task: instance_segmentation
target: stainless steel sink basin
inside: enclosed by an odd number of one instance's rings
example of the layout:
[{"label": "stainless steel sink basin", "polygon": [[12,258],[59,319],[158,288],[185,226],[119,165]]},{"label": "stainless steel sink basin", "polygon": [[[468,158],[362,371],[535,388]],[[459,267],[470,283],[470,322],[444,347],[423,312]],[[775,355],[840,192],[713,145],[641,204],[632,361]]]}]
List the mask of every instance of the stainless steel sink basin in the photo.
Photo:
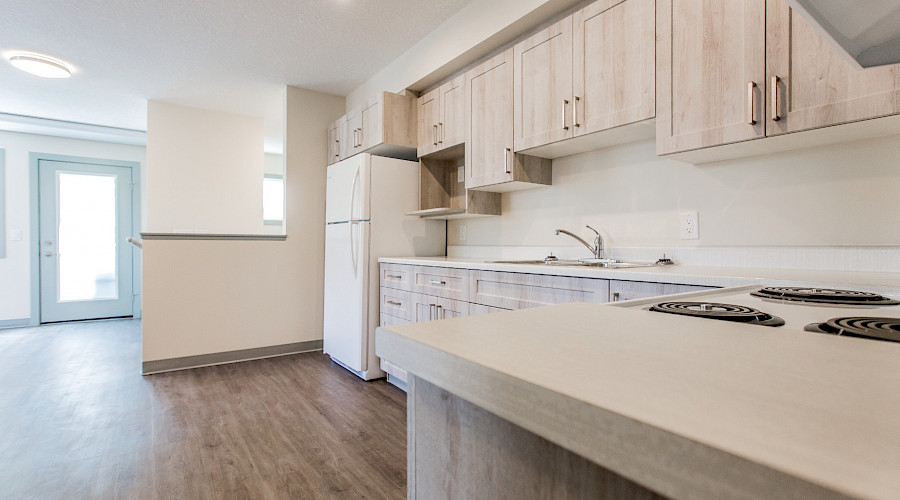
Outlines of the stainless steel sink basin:
[{"label": "stainless steel sink basin", "polygon": [[524,265],[540,265],[563,266],[577,266],[600,267],[611,269],[650,267],[654,266],[654,263],[634,262],[620,261],[612,259],[594,259],[572,260],[551,259],[543,260],[532,259],[530,260],[504,260],[488,261],[488,263],[513,264]]}]

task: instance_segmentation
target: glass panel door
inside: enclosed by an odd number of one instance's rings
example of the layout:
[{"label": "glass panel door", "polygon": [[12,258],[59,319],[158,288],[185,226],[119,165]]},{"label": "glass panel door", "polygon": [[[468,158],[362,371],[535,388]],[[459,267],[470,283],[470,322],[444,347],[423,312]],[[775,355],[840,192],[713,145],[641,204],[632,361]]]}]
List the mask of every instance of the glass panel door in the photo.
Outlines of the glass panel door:
[{"label": "glass panel door", "polygon": [[132,234],[131,168],[47,161],[39,162],[40,197],[41,321],[46,322],[128,316],[132,315],[132,254],[124,239]]}]

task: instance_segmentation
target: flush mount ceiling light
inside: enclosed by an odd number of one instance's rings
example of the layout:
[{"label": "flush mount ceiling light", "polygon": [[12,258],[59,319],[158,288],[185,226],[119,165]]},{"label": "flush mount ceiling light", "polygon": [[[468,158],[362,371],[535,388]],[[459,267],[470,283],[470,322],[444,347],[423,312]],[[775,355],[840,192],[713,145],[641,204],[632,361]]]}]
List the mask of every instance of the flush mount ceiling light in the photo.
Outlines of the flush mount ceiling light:
[{"label": "flush mount ceiling light", "polygon": [[46,78],[69,78],[71,75],[71,70],[67,64],[63,62],[43,55],[28,53],[18,53],[9,57],[9,62],[14,66],[19,69],[34,75]]}]

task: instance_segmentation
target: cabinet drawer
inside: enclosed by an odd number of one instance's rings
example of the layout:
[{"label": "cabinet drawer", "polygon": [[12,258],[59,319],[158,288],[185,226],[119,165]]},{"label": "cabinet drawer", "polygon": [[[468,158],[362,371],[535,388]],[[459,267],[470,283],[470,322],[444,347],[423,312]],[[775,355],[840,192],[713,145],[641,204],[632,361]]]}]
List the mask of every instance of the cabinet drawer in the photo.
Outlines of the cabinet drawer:
[{"label": "cabinet drawer", "polygon": [[412,322],[420,322],[455,318],[469,315],[469,308],[470,304],[468,302],[420,294],[414,294],[413,303],[413,311]]},{"label": "cabinet drawer", "polygon": [[671,284],[647,282],[638,282],[611,280],[609,283],[609,289],[610,293],[609,298],[610,302],[614,302],[682,293],[695,291],[708,290],[714,288],[704,286]]},{"label": "cabinet drawer", "polygon": [[602,303],[607,302],[609,294],[608,281],[602,279],[580,278],[483,271],[473,271],[470,279],[471,283],[470,302],[507,309],[517,309],[564,303],[577,302]]},{"label": "cabinet drawer", "polygon": [[380,286],[400,290],[412,291],[412,281],[411,279],[413,266],[397,264],[381,264],[380,273]]},{"label": "cabinet drawer", "polygon": [[392,316],[382,313],[380,316],[380,326],[388,326],[406,324],[410,322],[409,320]]},{"label": "cabinet drawer", "polygon": [[491,314],[495,313],[508,311],[508,309],[501,308],[483,305],[481,304],[469,304],[469,315],[472,316],[486,314]]},{"label": "cabinet drawer", "polygon": [[412,280],[414,292],[422,294],[459,300],[468,300],[470,270],[462,269],[416,266],[413,272]]},{"label": "cabinet drawer", "polygon": [[381,287],[380,312],[382,316],[387,315],[403,319],[407,321],[412,320],[412,305],[411,300],[412,293],[404,290],[398,290]]}]

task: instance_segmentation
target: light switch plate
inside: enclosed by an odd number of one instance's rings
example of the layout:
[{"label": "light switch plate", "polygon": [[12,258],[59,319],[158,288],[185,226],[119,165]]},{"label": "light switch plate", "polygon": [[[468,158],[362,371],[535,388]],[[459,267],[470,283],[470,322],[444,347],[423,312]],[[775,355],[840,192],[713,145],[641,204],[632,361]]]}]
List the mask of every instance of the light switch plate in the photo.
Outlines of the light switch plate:
[{"label": "light switch plate", "polygon": [[464,166],[460,166],[457,170],[457,183],[461,183],[465,182],[465,168]]},{"label": "light switch plate", "polygon": [[699,229],[698,212],[686,212],[680,214],[680,238],[683,240],[694,240],[699,239]]}]

